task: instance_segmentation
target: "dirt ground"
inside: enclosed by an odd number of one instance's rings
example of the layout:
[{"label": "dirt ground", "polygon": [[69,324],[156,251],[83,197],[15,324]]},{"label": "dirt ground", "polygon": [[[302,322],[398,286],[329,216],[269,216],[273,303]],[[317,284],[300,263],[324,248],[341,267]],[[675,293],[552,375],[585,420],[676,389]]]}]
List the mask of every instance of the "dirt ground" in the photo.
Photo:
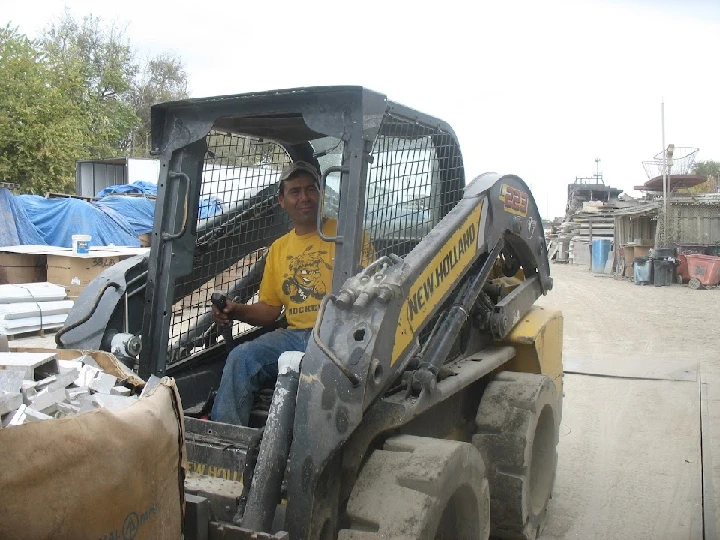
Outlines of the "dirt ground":
[{"label": "dirt ground", "polygon": [[632,282],[593,274],[583,267],[554,264],[551,269],[555,287],[539,304],[564,311],[564,338],[565,391],[557,478],[544,539],[646,539],[713,538],[717,530],[716,501],[720,500],[720,371],[720,333],[718,329],[720,290],[697,291],[678,285],[667,287],[637,286]]},{"label": "dirt ground", "polygon": [[[678,285],[667,287],[637,286],[629,281],[594,275],[583,267],[553,264],[554,289],[538,304],[562,310],[564,317],[564,397],[557,478],[542,540],[717,539],[718,521],[715,501],[720,501],[720,332],[718,326],[720,307],[720,290],[697,291]],[[16,340],[13,345],[55,347],[52,335]]]},{"label": "dirt ground", "polygon": [[720,289],[696,291],[685,286],[673,285],[668,287],[638,286],[628,280],[616,280],[610,276],[590,273],[587,268],[572,265],[554,264],[550,266],[555,288],[538,301],[539,305],[555,307],[563,311],[565,322],[564,352],[575,354],[628,354],[643,353],[690,356],[704,362],[720,364],[720,333],[717,328],[720,311]]}]

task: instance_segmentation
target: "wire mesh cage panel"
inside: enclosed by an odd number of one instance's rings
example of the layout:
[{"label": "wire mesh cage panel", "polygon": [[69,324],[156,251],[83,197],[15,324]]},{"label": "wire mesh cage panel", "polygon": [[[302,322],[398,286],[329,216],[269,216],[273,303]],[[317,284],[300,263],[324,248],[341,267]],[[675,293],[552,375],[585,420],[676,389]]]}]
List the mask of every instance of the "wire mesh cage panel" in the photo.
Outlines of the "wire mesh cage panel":
[{"label": "wire mesh cage panel", "polygon": [[657,223],[656,244],[660,247],[666,247],[682,245],[716,245],[720,236],[720,197],[716,200],[709,200],[705,202],[694,201],[690,203],[671,201],[668,209],[667,232],[665,230],[664,207],[661,205]]},{"label": "wire mesh cage panel", "polygon": [[[461,199],[464,188],[464,175],[460,153],[452,135],[437,128],[433,128],[393,115],[387,115],[384,119],[372,150],[372,161],[368,168],[368,178],[364,219],[365,230],[370,234],[378,257],[393,253],[404,258],[420,241],[452,208]],[[419,337],[421,344],[425,342],[441,316],[442,309],[426,325]]]},{"label": "wire mesh cage panel", "polygon": [[459,150],[452,135],[437,128],[433,128],[393,115],[387,115],[384,119],[372,150],[372,161],[368,168],[368,177],[364,218],[365,229],[373,240],[378,257],[392,253],[405,257],[417,244],[461,198],[464,185],[462,165]]},{"label": "wire mesh cage panel", "polygon": [[[276,187],[280,172],[291,160],[282,145],[252,137],[213,131],[206,138],[208,146],[203,167],[193,273],[176,280],[176,290],[186,292],[173,306],[170,330],[169,363],[177,362],[216,343],[219,330],[213,323],[211,311],[211,294],[216,291],[243,302],[255,302],[264,263],[263,257],[272,242],[290,227],[287,216],[278,210]],[[249,326],[235,321],[234,334],[249,330]],[[279,214],[285,225],[278,228],[275,219]]]}]

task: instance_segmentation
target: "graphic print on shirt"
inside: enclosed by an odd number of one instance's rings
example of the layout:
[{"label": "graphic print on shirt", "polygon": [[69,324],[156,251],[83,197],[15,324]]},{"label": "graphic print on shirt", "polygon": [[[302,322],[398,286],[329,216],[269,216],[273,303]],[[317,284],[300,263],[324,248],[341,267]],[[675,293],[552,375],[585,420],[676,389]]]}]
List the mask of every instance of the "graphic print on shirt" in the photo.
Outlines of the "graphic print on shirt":
[{"label": "graphic print on shirt", "polygon": [[332,271],[332,267],[322,258],[328,251],[312,251],[315,246],[308,246],[303,253],[297,256],[288,256],[290,274],[286,274],[282,286],[283,292],[289,296],[291,301],[298,304],[303,303],[309,298],[320,300],[326,295],[327,287],[322,277],[321,270],[322,266]]}]

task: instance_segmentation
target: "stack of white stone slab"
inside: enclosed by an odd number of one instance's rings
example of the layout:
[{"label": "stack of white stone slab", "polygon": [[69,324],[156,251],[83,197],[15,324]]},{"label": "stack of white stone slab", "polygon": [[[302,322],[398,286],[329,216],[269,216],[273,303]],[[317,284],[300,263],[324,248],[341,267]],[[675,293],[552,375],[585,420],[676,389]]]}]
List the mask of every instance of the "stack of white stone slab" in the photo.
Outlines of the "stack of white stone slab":
[{"label": "stack of white stone slab", "polygon": [[2,419],[2,427],[13,426],[35,421],[66,417],[99,408],[105,408],[112,411],[120,410],[134,403],[138,398],[131,389],[119,383],[115,376],[103,371],[90,356],[85,355],[73,360],[59,360],[54,353],[0,352],[0,415]]},{"label": "stack of white stone slab", "polygon": [[31,302],[21,302],[9,304],[0,304],[0,333],[11,335],[39,330],[45,330],[58,328],[62,326],[74,304],[73,300],[63,300],[61,301]]},{"label": "stack of white stone slab", "polygon": [[0,285],[0,303],[11,303],[37,301],[41,302],[62,300],[66,298],[66,292],[64,287],[47,282],[40,282],[38,283],[16,284],[6,284]]},{"label": "stack of white stone slab", "polygon": [[0,285],[0,333],[7,335],[13,335],[40,330],[48,330],[60,328],[64,323],[70,310],[73,306],[73,301],[65,300],[66,292],[64,287],[45,282],[36,283]]}]

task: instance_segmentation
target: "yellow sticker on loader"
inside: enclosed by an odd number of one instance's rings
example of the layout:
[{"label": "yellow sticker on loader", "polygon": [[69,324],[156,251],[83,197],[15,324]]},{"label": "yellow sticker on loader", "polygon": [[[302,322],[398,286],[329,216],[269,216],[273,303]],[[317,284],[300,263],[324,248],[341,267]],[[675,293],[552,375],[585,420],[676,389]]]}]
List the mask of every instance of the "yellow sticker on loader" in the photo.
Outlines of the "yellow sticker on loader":
[{"label": "yellow sticker on loader", "polygon": [[504,209],[509,213],[523,217],[526,217],[528,213],[529,202],[529,198],[528,194],[521,190],[510,186],[506,184],[502,184],[499,198],[504,204]]}]

